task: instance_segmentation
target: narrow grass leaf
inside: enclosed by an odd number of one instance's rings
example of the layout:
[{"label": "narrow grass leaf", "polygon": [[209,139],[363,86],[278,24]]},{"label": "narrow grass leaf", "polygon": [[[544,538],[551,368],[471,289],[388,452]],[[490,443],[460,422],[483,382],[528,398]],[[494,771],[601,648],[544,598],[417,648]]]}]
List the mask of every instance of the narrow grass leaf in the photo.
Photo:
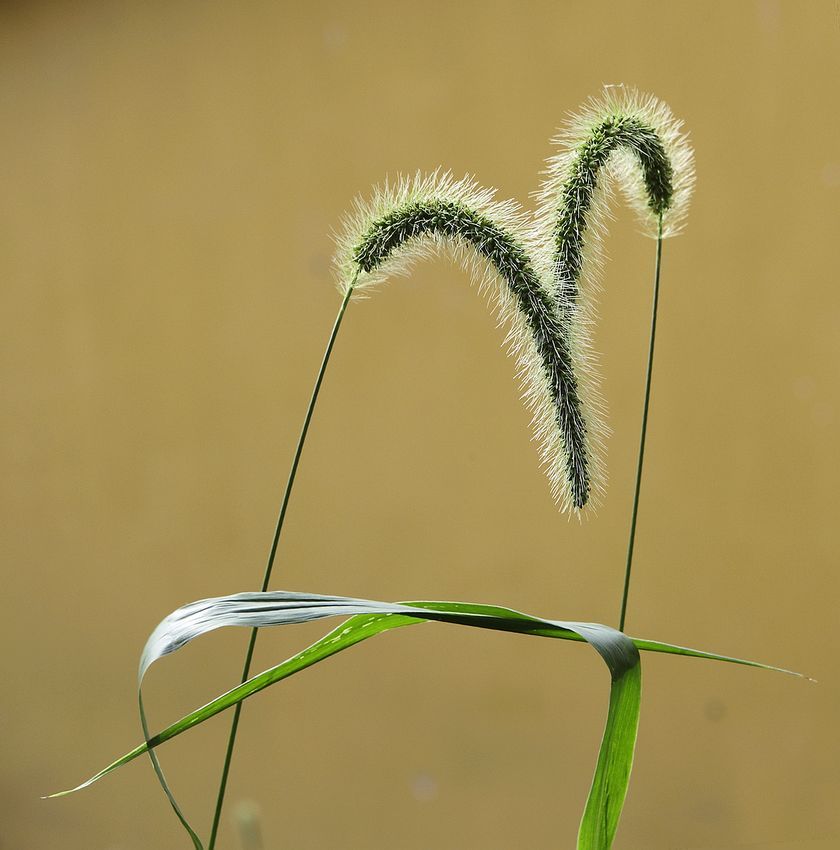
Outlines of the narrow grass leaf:
[{"label": "narrow grass leaf", "polygon": [[[85,788],[127,763],[271,685],[371,637],[391,629],[431,621],[590,643],[606,663],[612,679],[607,721],[596,768],[579,835],[578,850],[607,850],[611,845],[626,793],[633,758],[640,703],[640,672],[639,649],[718,660],[777,670],[770,666],[658,642],[632,639],[609,627],[600,624],[542,619],[499,606],[452,602],[429,602],[391,603],[343,597],[287,592],[249,593],[203,600],[181,607],[164,619],[151,635],[142,654],[138,674],[139,684],[152,664],[205,633],[225,626],[238,625],[247,627],[292,624],[338,616],[349,616],[345,622],[317,642],[285,661],[257,675],[166,727],[77,787],[51,796],[62,796]],[[167,789],[171,804],[177,805]]]},{"label": "narrow grass leaf", "polygon": [[578,834],[578,850],[608,850],[612,845],[622,810],[631,773],[638,727],[641,693],[641,664],[636,664],[612,682],[607,720],[590,791],[586,803]]}]

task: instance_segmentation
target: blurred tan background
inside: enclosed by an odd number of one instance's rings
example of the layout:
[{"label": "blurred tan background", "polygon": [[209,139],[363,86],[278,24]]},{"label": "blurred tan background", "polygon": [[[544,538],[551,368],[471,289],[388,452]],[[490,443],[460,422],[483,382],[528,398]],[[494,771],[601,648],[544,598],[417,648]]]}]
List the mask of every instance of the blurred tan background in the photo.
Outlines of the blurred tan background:
[{"label": "blurred tan background", "polygon": [[[634,776],[616,847],[622,850],[823,850],[840,846],[836,637],[840,314],[836,253],[840,202],[840,16],[836,2],[402,3],[30,2],[0,5],[0,316],[3,612],[0,849],[127,850],[189,846],[143,760],[73,798],[44,802],[38,796],[74,784],[138,742],[134,676],[140,649],[157,620],[186,600],[258,587],[285,475],[317,365],[339,300],[331,282],[331,234],[354,196],[390,174],[448,165],[527,203],[556,125],[603,83],[624,82],[658,94],[686,123],[696,147],[698,184],[686,234],[665,245],[657,363],[628,629],[632,633],[773,662],[813,674],[821,684],[709,663],[647,655],[641,727]],[[323,391],[280,551],[275,587],[381,598],[460,598],[502,603],[547,616],[617,622],[638,433],[654,247],[623,207],[612,224],[598,337],[610,410],[609,491],[599,515],[580,525],[558,515],[549,496],[498,328],[463,273],[438,260],[350,308]],[[261,695],[246,705],[220,850],[240,846],[230,821],[238,804],[259,806],[266,848],[572,847],[606,712],[607,676],[586,647],[431,626],[385,636]],[[146,687],[153,725],[160,727],[234,683],[247,636],[230,630],[207,637],[153,670]],[[206,835],[229,720],[222,717],[160,751],[176,792]],[[323,625],[264,633],[256,659],[261,670],[323,633]]]}]

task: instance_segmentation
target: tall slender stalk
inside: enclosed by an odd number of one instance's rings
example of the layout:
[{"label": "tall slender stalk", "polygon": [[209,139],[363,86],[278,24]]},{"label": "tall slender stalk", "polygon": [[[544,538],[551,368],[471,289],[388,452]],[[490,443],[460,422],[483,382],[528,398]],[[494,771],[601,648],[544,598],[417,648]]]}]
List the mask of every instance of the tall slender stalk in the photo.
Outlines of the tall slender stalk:
[{"label": "tall slender stalk", "polygon": [[660,283],[660,277],[662,246],[662,216],[660,212],[658,227],[654,284],[648,357],[644,400],[632,514],[627,556],[619,625],[619,630],[624,631],[631,575],[641,482],[643,467],[650,397]]},{"label": "tall slender stalk", "polygon": [[[278,547],[279,541],[304,444],[326,370],[343,317],[352,295],[358,275],[358,271],[347,287],[329,338],[304,419],[281,504],[260,591],[265,592],[269,585]],[[242,707],[241,701],[235,707],[228,740],[208,847],[208,850],[214,850],[222,811]],[[253,628],[251,632],[240,681],[245,682],[249,677],[259,628]]]}]

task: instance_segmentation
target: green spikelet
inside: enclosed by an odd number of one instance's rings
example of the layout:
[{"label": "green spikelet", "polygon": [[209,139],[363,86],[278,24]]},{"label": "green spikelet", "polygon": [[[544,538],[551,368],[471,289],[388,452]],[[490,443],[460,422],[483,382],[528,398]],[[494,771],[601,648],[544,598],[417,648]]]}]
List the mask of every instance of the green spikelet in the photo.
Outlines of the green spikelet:
[{"label": "green spikelet", "polygon": [[535,216],[525,216],[514,202],[495,202],[493,191],[480,188],[470,177],[457,182],[447,173],[419,176],[378,190],[370,202],[358,202],[353,216],[347,221],[337,257],[340,285],[346,293],[352,279],[361,290],[407,270],[415,259],[445,250],[472,272],[481,289],[494,292],[498,310],[511,326],[509,339],[516,356],[553,495],[564,509],[577,512],[596,501],[603,487],[603,427],[596,366],[588,334],[594,311],[592,294],[598,273],[598,250],[610,179],[615,178],[646,223],[663,217],[664,234],[675,233],[684,214],[693,181],[690,147],[666,106],[622,89],[609,89],[603,99],[592,102],[557,141],[562,150],[549,161]]}]

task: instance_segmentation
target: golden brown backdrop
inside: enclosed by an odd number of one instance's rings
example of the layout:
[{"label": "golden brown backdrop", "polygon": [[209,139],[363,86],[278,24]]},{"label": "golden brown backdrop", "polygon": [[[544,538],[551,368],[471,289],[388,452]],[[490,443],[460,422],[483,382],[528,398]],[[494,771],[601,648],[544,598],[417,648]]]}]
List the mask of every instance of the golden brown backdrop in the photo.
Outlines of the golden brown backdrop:
[{"label": "golden brown backdrop", "polygon": [[[840,24],[836,2],[402,3],[33,2],[0,6],[0,253],[3,624],[0,845],[5,850],[184,848],[187,843],[143,761],[76,797],[44,803],[37,796],[71,785],[138,741],[134,673],[142,642],[160,617],[187,600],[257,587],[293,443],[338,299],[330,276],[331,233],[353,197],[388,175],[445,165],[526,202],[562,117],[605,83],[624,82],[658,94],[686,121],[697,151],[698,188],[685,235],[667,243],[648,455],[628,628],[634,633],[775,662],[814,674],[821,684],[702,662],[647,656],[639,750],[617,847],[623,850],[823,850],[840,846],[836,648],[840,295],[836,279],[840,198]],[[599,515],[580,525],[555,513],[498,328],[462,273],[437,260],[351,308],[323,392],[281,548],[276,587],[383,598],[461,598],[499,602],[550,616],[617,622],[639,419],[654,247],[623,208],[612,225],[598,337],[610,410],[609,492]],[[247,704],[227,813],[246,800],[260,807],[267,848],[572,847],[601,732],[607,684],[602,664],[583,647],[429,626],[384,637],[265,693]],[[234,683],[247,636],[216,633],[160,665],[149,678],[147,703],[159,726]],[[220,718],[160,751],[186,810],[207,828],[228,721]],[[265,633],[257,662],[265,667],[324,631],[320,627]],[[228,817],[221,847],[239,847]]]}]

